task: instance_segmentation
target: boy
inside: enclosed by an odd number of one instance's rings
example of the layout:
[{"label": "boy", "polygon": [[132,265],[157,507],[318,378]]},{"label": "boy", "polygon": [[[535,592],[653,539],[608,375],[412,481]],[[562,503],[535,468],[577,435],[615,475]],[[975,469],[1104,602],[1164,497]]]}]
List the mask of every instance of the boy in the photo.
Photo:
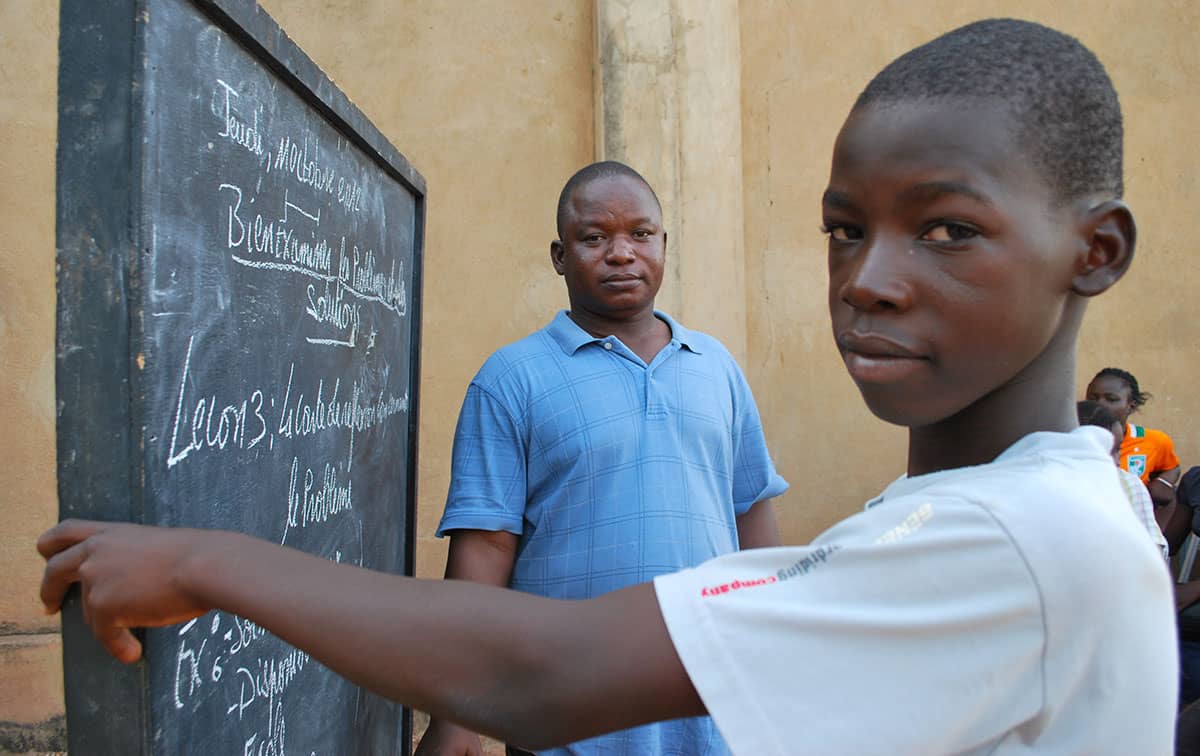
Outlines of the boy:
[{"label": "boy", "polygon": [[127,627],[181,621],[216,606],[249,617],[356,681],[429,712],[536,747],[648,721],[710,713],[734,753],[939,754],[1091,753],[1164,754],[1170,750],[1176,691],[1172,603],[1168,577],[1121,495],[1102,428],[1075,429],[1073,353],[1085,301],[1118,281],[1132,259],[1135,231],[1131,213],[1121,201],[1121,112],[1103,66],[1075,40],[1028,22],[986,21],[956,30],[897,59],[872,81],[854,106],[837,140],[823,208],[829,238],[829,301],[834,334],[848,370],[875,415],[910,428],[908,475],[807,547],[745,551],[586,602],[557,602],[460,582],[434,583],[364,572],[226,533],[206,533],[75,522],[61,524],[38,541],[48,563],[42,601],[54,611],[71,582],[81,580],[92,628],[116,657],[132,662],[141,650]]},{"label": "boy", "polygon": [[[456,429],[450,490],[438,534],[451,536],[446,576],[507,587],[550,598],[589,599],[738,550],[781,544],[770,500],[788,488],[773,467],[750,388],[729,352],[712,337],[683,327],[653,307],[663,276],[667,242],[659,199],[643,177],[625,164],[608,161],[588,165],[568,179],[558,200],[557,239],[550,244],[551,262],[566,284],[570,309],[557,314],[546,327],[490,356],[469,386]],[[692,756],[722,756],[728,752],[710,718],[685,718],[605,735],[542,754],[654,756],[684,752]],[[434,720],[417,753],[468,753],[480,750],[478,736],[451,723]]]}]

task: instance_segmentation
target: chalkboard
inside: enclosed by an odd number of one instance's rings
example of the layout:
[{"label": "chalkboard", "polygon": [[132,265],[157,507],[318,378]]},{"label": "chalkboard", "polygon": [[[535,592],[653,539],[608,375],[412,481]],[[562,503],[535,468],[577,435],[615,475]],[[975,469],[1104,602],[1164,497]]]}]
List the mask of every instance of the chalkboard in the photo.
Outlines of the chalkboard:
[{"label": "chalkboard", "polygon": [[[255,3],[222,0],[63,0],[60,29],[57,261],[58,265],[57,354],[59,495],[61,516],[237,530],[334,560],[389,572],[412,574],[425,181]],[[409,752],[410,720],[404,709],[356,687],[245,619],[217,611],[179,627],[145,631],[145,661],[129,668],[110,660],[88,632],[73,597],[63,615],[68,741],[72,753],[340,754]]]}]

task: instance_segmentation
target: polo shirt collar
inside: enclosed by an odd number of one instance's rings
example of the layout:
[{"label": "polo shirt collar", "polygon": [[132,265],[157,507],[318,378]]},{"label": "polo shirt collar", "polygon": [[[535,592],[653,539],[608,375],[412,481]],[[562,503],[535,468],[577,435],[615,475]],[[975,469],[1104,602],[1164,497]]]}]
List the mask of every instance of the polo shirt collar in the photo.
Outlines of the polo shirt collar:
[{"label": "polo shirt collar", "polygon": [[[581,347],[590,343],[600,343],[604,339],[595,337],[585,331],[569,317],[566,310],[560,310],[546,327],[547,332],[567,355],[572,355]],[[693,353],[700,354],[698,347],[698,340],[695,333],[679,324],[668,315],[655,309],[654,315],[667,323],[671,331],[672,339]]]},{"label": "polo shirt collar", "polygon": [[675,321],[670,316],[663,312],[655,310],[655,316],[666,322],[671,330],[673,340],[679,342],[681,346],[696,354],[702,353],[698,348],[699,340],[696,333],[679,324]]}]

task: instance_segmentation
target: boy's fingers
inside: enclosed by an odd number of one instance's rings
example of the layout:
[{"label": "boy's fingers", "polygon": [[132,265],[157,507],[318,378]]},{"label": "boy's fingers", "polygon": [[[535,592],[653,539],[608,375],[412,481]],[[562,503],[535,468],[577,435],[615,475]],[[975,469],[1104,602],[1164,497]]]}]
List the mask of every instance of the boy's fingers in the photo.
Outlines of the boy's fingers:
[{"label": "boy's fingers", "polygon": [[127,664],[131,664],[139,660],[142,654],[142,645],[129,629],[122,629],[119,638],[112,644],[108,646],[111,653],[119,660]]},{"label": "boy's fingers", "polygon": [[[52,614],[60,609],[64,597],[72,584],[79,581],[79,569],[87,555],[86,544],[76,544],[65,550],[51,551],[47,557],[47,564],[44,572],[40,590],[40,597],[47,612]],[[42,544],[39,539],[39,549]]]},{"label": "boy's fingers", "polygon": [[48,560],[54,555],[107,528],[109,524],[79,520],[64,520],[52,528],[44,532],[37,541],[37,547],[40,554]]},{"label": "boy's fingers", "polygon": [[141,657],[142,648],[140,643],[128,628],[119,626],[106,619],[98,619],[97,621],[89,623],[96,637],[111,655],[119,661],[127,664],[135,662]]}]

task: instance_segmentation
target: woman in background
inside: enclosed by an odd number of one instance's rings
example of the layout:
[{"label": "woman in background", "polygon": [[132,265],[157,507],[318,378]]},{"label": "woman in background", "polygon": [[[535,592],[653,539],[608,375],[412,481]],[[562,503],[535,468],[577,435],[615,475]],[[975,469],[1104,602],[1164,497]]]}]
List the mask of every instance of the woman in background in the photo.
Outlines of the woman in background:
[{"label": "woman in background", "polygon": [[1097,402],[1110,411],[1125,427],[1118,463],[1121,468],[1139,477],[1147,488],[1156,508],[1156,517],[1161,527],[1170,514],[1169,505],[1174,502],[1176,486],[1180,476],[1180,462],[1174,451],[1172,440],[1166,433],[1130,423],[1127,419],[1152,397],[1149,393],[1141,391],[1136,378],[1130,372],[1114,367],[1106,367],[1097,373],[1087,387],[1085,399]]}]

